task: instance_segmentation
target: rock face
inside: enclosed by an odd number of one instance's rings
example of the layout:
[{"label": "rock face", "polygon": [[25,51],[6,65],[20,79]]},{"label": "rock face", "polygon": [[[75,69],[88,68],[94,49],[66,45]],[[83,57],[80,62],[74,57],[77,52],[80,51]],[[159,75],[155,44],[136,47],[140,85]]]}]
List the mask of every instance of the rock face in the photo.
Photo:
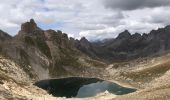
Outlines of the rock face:
[{"label": "rock face", "polygon": [[0,41],[3,42],[3,41],[12,39],[12,37],[6,33],[1,30],[0,31]]},{"label": "rock face", "polygon": [[126,39],[131,37],[131,35],[128,30],[125,30],[125,31],[119,34],[117,38],[118,39]]},{"label": "rock face", "polygon": [[27,33],[31,33],[40,28],[37,27],[37,25],[34,20],[35,19],[31,19],[30,22],[27,22],[21,25],[21,31]]},{"label": "rock face", "polygon": [[94,58],[95,56],[96,58],[96,56],[93,51],[93,47],[91,43],[84,37],[80,38],[82,39],[76,41],[75,45],[77,49],[81,51],[87,55],[89,55]]}]

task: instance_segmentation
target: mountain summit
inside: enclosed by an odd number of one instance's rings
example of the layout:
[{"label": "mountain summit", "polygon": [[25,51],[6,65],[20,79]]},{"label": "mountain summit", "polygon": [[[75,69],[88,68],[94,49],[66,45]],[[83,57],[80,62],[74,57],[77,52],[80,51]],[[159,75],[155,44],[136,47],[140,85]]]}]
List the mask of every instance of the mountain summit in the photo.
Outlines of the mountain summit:
[{"label": "mountain summit", "polygon": [[21,27],[21,31],[27,33],[31,33],[40,28],[37,27],[37,25],[34,20],[35,19],[30,19],[30,21],[22,24]]},{"label": "mountain summit", "polygon": [[117,38],[121,39],[122,38],[129,38],[131,35],[128,30],[125,30],[125,31],[119,34]]}]

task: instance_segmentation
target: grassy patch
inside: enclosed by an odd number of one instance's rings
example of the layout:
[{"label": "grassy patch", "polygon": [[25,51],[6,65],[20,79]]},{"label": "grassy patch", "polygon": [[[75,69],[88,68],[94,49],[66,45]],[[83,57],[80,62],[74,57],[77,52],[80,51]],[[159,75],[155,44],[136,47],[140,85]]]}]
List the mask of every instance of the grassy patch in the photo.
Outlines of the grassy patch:
[{"label": "grassy patch", "polygon": [[75,52],[73,50],[66,48],[59,48],[60,50],[60,59],[56,59],[54,62],[53,68],[52,66],[50,69],[50,74],[54,76],[57,75],[66,75],[71,74],[65,70],[64,67],[65,66],[70,67],[68,66],[78,68],[82,65],[78,62],[78,58],[76,54],[75,56]]},{"label": "grassy patch", "polygon": [[106,64],[95,60],[89,59],[85,59],[86,62],[93,65],[95,67],[105,68],[106,66]]}]

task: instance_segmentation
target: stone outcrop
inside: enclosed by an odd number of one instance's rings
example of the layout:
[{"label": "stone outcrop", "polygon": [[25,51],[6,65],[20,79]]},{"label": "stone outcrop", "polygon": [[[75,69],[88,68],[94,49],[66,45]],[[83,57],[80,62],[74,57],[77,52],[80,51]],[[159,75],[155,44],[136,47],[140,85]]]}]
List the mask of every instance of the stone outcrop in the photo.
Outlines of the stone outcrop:
[{"label": "stone outcrop", "polygon": [[21,31],[27,33],[32,33],[36,30],[40,28],[37,27],[37,25],[34,20],[35,19],[30,19],[30,21],[22,24],[21,27]]}]

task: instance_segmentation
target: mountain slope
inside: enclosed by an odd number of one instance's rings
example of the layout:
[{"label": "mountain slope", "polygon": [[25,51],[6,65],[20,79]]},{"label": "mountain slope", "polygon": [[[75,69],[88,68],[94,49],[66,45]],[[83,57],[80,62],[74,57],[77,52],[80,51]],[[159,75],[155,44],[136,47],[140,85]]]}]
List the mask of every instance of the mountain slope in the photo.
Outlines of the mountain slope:
[{"label": "mountain slope", "polygon": [[135,99],[144,100],[169,100],[170,94],[169,95],[170,89],[170,62],[169,64],[170,59],[170,55],[169,54],[165,54],[167,55],[164,55],[157,57],[138,58],[138,59],[126,62],[114,63],[107,68],[108,73],[110,73],[111,80],[116,80],[123,83],[127,83],[134,87],[138,88],[138,91],[134,93],[129,94],[122,96],[120,96],[112,100],[137,100]]},{"label": "mountain slope", "polygon": [[62,31],[47,30],[43,30],[37,26],[37,25],[32,18],[29,22],[24,23],[21,25],[21,29],[18,34],[11,39],[7,42],[3,43],[2,48],[1,54],[2,54],[12,59],[18,64],[23,67],[24,71],[27,72],[30,77],[34,79],[44,79],[56,77],[72,76],[87,75],[94,72],[94,73],[98,71],[99,70],[94,67],[98,67],[95,65],[97,65],[101,68],[107,65],[104,64],[104,63],[94,60],[83,54],[76,48],[75,48],[74,44],[72,40],[68,38],[67,34],[60,32]]}]

